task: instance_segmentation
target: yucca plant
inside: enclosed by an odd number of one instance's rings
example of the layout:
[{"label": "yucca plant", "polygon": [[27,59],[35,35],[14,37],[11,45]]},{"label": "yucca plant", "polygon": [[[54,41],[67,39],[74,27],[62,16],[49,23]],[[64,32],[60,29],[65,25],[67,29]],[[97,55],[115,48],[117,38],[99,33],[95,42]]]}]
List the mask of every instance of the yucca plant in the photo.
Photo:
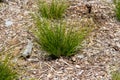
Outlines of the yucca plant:
[{"label": "yucca plant", "polygon": [[73,28],[67,28],[67,26],[65,24],[61,23],[55,23],[45,19],[45,20],[42,21],[42,20],[37,19],[37,30],[35,32],[36,38],[37,36],[37,41],[40,45],[42,49],[48,52],[50,56],[58,58],[58,57],[63,56],[68,56],[66,57],[73,55],[79,45],[81,45],[81,44],[88,32],[88,28],[84,28],[79,31],[81,32],[76,31],[75,32]]},{"label": "yucca plant", "polygon": [[115,4],[115,10],[117,19],[120,21],[120,1],[117,1]]},{"label": "yucca plant", "polygon": [[112,75],[112,80],[120,80],[120,72],[114,72]]},{"label": "yucca plant", "polygon": [[41,16],[46,18],[53,19],[58,19],[62,18],[64,13],[67,8],[68,5],[67,4],[65,1],[66,0],[52,0],[52,2],[50,3],[45,2],[41,2],[41,0],[38,0],[38,7],[39,9],[38,10]]}]

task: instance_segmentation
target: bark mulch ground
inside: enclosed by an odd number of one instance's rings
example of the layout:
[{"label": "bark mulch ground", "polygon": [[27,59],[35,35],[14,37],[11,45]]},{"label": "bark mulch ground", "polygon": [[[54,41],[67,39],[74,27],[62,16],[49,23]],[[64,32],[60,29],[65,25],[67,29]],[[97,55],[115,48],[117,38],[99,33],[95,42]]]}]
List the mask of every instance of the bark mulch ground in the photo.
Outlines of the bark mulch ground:
[{"label": "bark mulch ground", "polygon": [[[6,3],[0,3],[0,52],[2,52],[5,54],[1,55],[2,59],[3,58],[8,54],[12,55],[12,59],[11,61],[16,65],[15,67],[18,72],[20,75],[19,80],[29,80],[33,79],[38,80],[111,80],[111,72],[113,71],[120,70],[120,22],[117,21],[115,17],[114,9],[114,5],[112,2],[108,2],[101,0],[89,0],[91,1],[83,0],[69,0],[70,5],[67,11],[66,10],[66,15],[65,20],[72,25],[77,26],[75,27],[86,25],[86,24],[90,26],[95,26],[95,28],[84,42],[84,48],[78,52],[75,56],[73,56],[70,58],[62,58],[54,60],[46,60],[41,56],[45,53],[44,51],[40,51],[38,45],[35,43],[34,38],[31,32],[31,30],[34,26],[32,19],[30,14],[35,12],[36,10],[36,5],[35,0],[11,0]],[[32,49],[30,58],[24,59],[19,57],[24,51],[29,42],[33,43],[33,49]],[[89,13],[89,6],[91,6],[91,10]]]}]

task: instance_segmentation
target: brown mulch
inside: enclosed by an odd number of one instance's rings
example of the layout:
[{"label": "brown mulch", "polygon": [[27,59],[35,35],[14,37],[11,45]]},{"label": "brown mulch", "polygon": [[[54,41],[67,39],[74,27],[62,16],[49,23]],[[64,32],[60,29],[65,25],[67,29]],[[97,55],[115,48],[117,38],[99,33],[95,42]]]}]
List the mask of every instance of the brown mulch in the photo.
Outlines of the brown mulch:
[{"label": "brown mulch", "polygon": [[[38,80],[111,80],[111,72],[113,71],[120,70],[120,23],[116,20],[114,11],[114,7],[113,3],[106,2],[101,0],[92,0],[88,1],[82,0],[69,0],[70,4],[71,4],[66,12],[66,16],[65,18],[68,22],[75,26],[77,25],[77,27],[83,25],[95,26],[95,28],[89,36],[84,42],[84,48],[80,51],[74,56],[68,59],[66,58],[62,58],[54,60],[44,60],[41,55],[45,53],[45,52],[39,50],[39,49],[35,42],[30,29],[35,26],[34,25],[30,14],[35,12],[36,10],[36,5],[35,0],[11,0],[7,2],[9,3],[8,4],[4,3],[0,3],[0,52],[4,52],[4,54],[2,57],[6,54],[10,54],[12,55],[12,59],[11,61],[15,64],[18,71],[20,75],[19,80],[29,80],[33,78],[33,79]],[[19,55],[23,52],[26,47],[28,39],[33,43],[32,55],[27,59],[25,60],[21,58],[19,58]],[[92,6],[91,13],[88,13],[88,9],[85,4],[89,5],[88,4]]]}]

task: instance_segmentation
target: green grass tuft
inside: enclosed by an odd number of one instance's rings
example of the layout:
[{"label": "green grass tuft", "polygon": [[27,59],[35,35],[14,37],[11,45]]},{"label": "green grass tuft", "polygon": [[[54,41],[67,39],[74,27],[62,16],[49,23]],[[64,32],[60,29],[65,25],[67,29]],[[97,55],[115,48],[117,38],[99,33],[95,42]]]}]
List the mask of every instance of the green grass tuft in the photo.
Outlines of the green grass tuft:
[{"label": "green grass tuft", "polygon": [[37,31],[36,29],[35,34],[37,38],[38,43],[40,44],[41,48],[49,53],[49,55],[54,57],[67,56],[67,57],[73,55],[75,51],[76,51],[78,46],[81,45],[82,41],[86,38],[85,37],[88,33],[88,28],[86,28],[86,27],[80,30],[80,32],[76,31],[74,31],[73,27],[71,28],[67,28],[67,26],[66,25],[62,23],[58,23],[58,24],[45,19],[45,20],[42,21],[38,19],[36,25],[37,23]]},{"label": "green grass tuft", "polygon": [[62,18],[64,13],[67,8],[68,5],[66,4],[64,0],[59,1],[61,0],[52,0],[52,2],[50,3],[45,2],[41,2],[41,0],[38,0],[38,8],[40,9],[38,9],[41,16],[49,19],[58,19]]},{"label": "green grass tuft", "polygon": [[112,80],[120,80],[120,72],[114,72],[112,75]]},{"label": "green grass tuft", "polygon": [[7,65],[3,63],[0,63],[0,80],[15,80],[16,76],[16,74],[13,70],[12,72],[12,68],[11,70],[10,67]]},{"label": "green grass tuft", "polygon": [[116,6],[115,10],[117,19],[120,21],[120,1],[119,1],[115,3],[115,8]]},{"label": "green grass tuft", "polygon": [[12,68],[9,63],[8,59],[7,55],[4,61],[0,61],[0,80],[16,80],[17,78],[17,74],[16,73]]}]

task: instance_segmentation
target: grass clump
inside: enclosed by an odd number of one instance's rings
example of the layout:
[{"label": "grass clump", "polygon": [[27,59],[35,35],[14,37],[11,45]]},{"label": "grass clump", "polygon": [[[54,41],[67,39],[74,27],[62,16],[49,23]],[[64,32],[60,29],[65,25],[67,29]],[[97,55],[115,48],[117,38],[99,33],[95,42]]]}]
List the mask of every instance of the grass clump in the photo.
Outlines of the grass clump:
[{"label": "grass clump", "polygon": [[120,21],[120,1],[117,1],[115,4],[115,10],[117,19]]},{"label": "grass clump", "polygon": [[0,63],[0,80],[15,80],[16,76],[16,73],[13,71],[12,70],[9,66],[3,63]]},{"label": "grass clump", "polygon": [[6,56],[6,59],[4,61],[0,61],[0,80],[16,80],[17,78],[17,74],[16,73],[8,63],[8,60]]},{"label": "grass clump", "polygon": [[57,23],[59,24],[50,21],[48,20],[44,20],[42,21],[38,19],[37,22],[37,30],[35,32],[36,38],[37,36],[37,41],[40,45],[42,49],[48,52],[50,56],[58,58],[61,56],[66,56],[68,57],[74,54],[74,53],[77,49],[78,46],[81,45],[81,44],[85,37],[88,32],[87,33],[88,28],[84,28],[79,31],[81,32],[76,31],[75,32],[73,28],[67,28],[65,24],[61,23]]},{"label": "grass clump", "polygon": [[112,75],[112,80],[120,80],[120,72],[114,72]]},{"label": "grass clump", "polygon": [[65,3],[65,0],[52,0],[52,2],[50,3],[45,2],[41,2],[41,0],[38,0],[38,8],[40,9],[38,9],[41,16],[49,19],[58,19],[62,18],[64,13],[67,8],[68,5]]}]

